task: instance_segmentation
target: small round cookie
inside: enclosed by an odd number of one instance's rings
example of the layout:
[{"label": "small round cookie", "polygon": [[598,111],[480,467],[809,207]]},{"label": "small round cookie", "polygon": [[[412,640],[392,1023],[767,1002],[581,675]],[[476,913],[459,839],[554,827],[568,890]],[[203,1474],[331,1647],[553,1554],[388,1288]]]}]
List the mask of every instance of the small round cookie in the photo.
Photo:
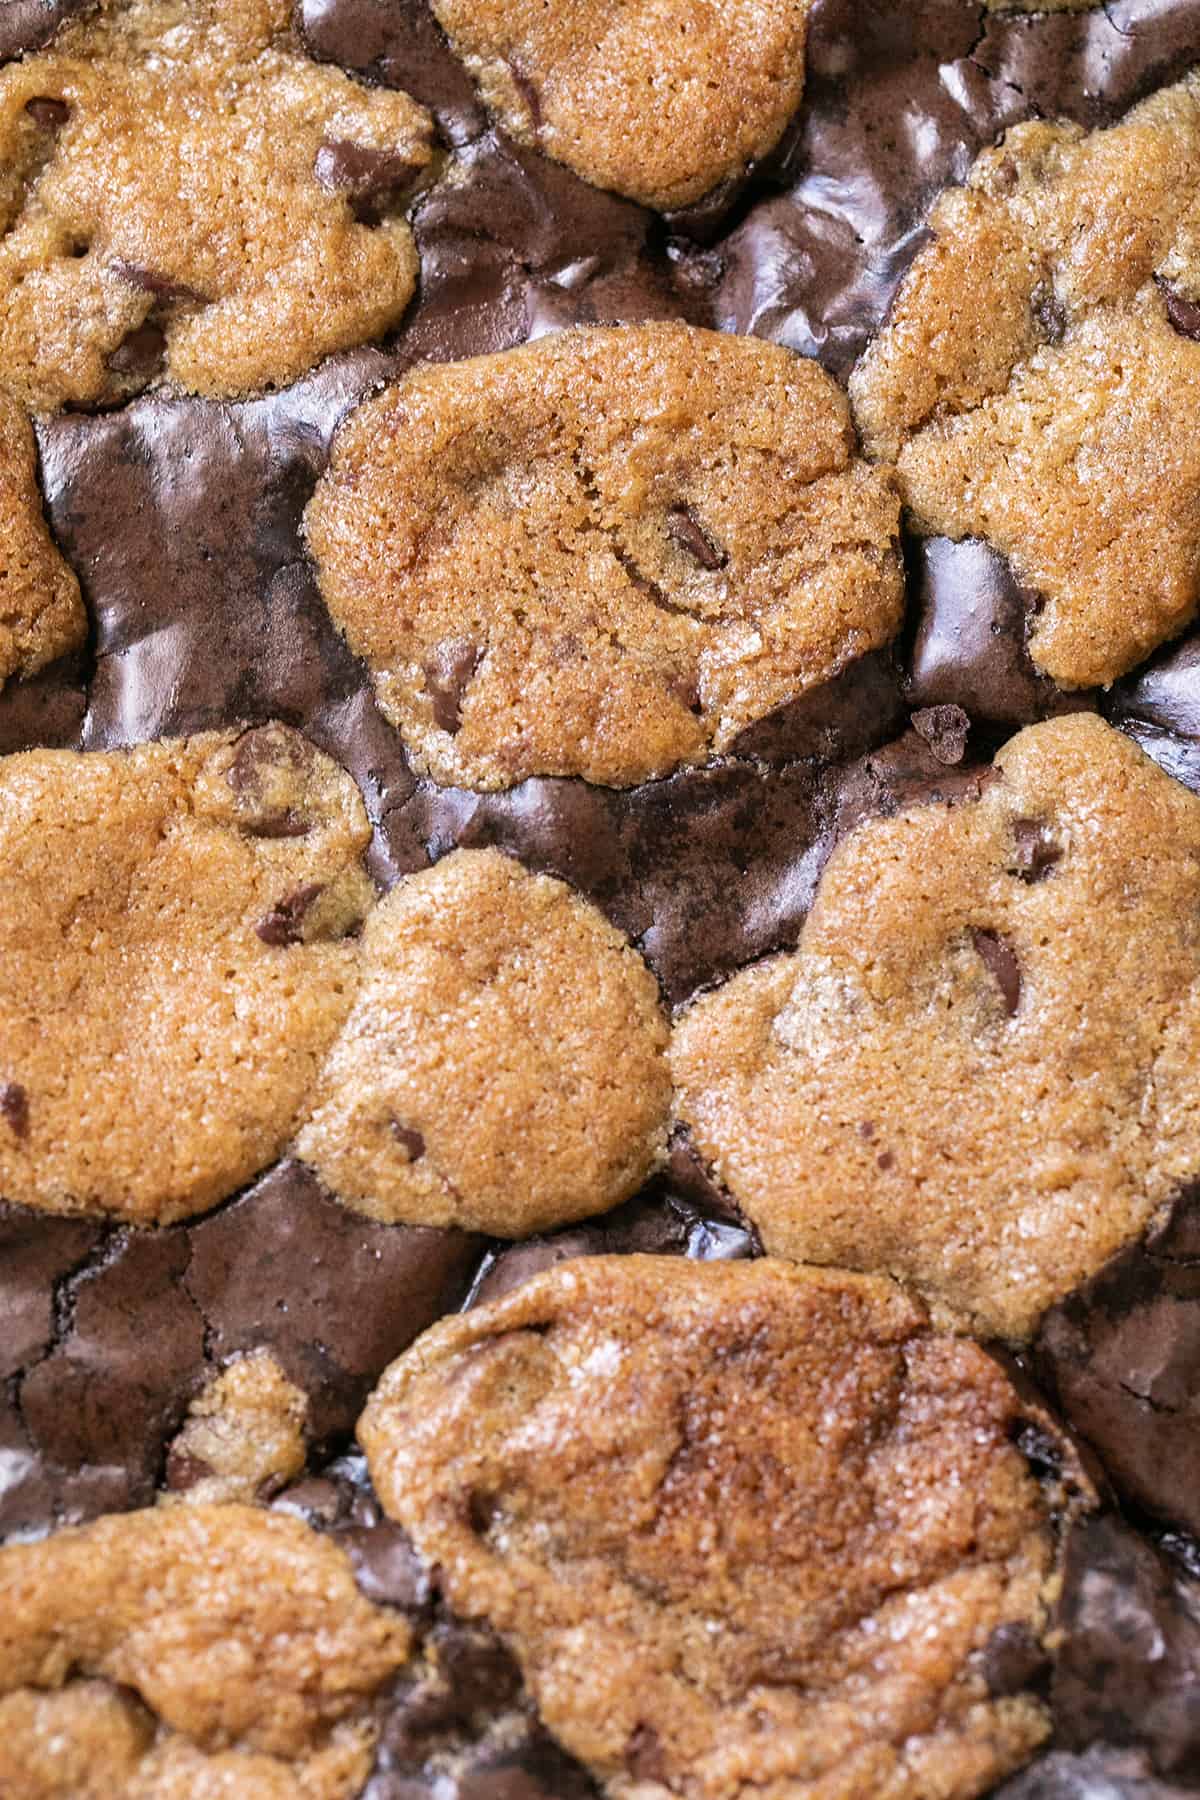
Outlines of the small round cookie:
[{"label": "small round cookie", "polygon": [[367,921],[362,940],[363,980],[353,1010],[320,1075],[312,1116],[297,1137],[297,1150],[339,1198],[378,1219],[432,1226],[460,1226],[514,1238],[607,1210],[630,1195],[665,1157],[670,1094],[666,1026],[653,977],[627,941],[591,905],[554,878],[529,873],[500,851],[459,851],[394,888]]},{"label": "small round cookie", "polygon": [[0,1196],[51,1212],[97,1212],[149,1224],[192,1214],[228,1195],[278,1154],[355,994],[356,946],[339,941],[358,925],[375,896],[361,863],[370,828],[352,779],[283,725],[104,753],[35,751],[0,760]]},{"label": "small round cookie", "polygon": [[590,182],[664,211],[687,206],[724,182],[743,176],[750,161],[772,149],[799,104],[803,87],[805,39],[810,0],[569,0],[548,6],[513,0],[432,0],[434,12],[475,79],[484,101],[513,136],[564,163]]},{"label": "small round cookie", "polygon": [[386,1510],[407,1529],[458,1613],[488,1621],[514,1652],[545,1724],[616,1795],[797,1800],[885,1793],[893,1800],[967,1800],[1024,1760],[1048,1732],[1043,1706],[1026,1693],[990,1698],[983,1663],[993,1633],[1042,1638],[1056,1561],[1047,1503],[1015,1443],[1023,1409],[1002,1370],[974,1343],[932,1336],[924,1310],[890,1282],[760,1260],[717,1265],[632,1255],[565,1262],[498,1301],[435,1327],[385,1374],[359,1425],[374,1484]]},{"label": "small round cookie", "polygon": [[34,437],[22,410],[0,387],[0,689],[11,676],[27,676],[79,645],[86,635],[86,617],[76,578],[54,545],[44,519],[38,486]]},{"label": "small round cookie", "polygon": [[399,203],[430,160],[429,120],[403,92],[366,88],[300,55],[290,43],[288,0],[110,0],[58,36],[50,48],[0,70],[0,377],[34,410],[121,399],[161,375],[196,393],[231,394],[294,379],[328,353],[377,337],[399,321],[413,292],[418,258]]},{"label": "small round cookie", "polygon": [[1010,559],[1018,581],[1037,591],[1043,605],[1030,621],[1029,648],[1037,668],[1067,689],[1110,683],[1187,624],[1200,601],[1200,113],[1200,74],[1139,104],[1116,128],[1086,134],[1073,125],[1024,124],[978,158],[966,186],[945,192],[930,214],[933,235],[901,288],[888,322],[850,378],[851,401],[869,453],[897,463],[904,499],[922,533],[983,539]]},{"label": "small round cookie", "polygon": [[953,809],[927,805],[861,825],[831,857],[796,951],[746,971],[684,1014],[673,1039],[680,1116],[773,1253],[900,1276],[977,1332],[1024,1338],[1046,1308],[1096,1272],[1200,1166],[1200,801],[1094,715],[1078,714],[1027,728],[1006,745],[979,800]]},{"label": "small round cookie", "polygon": [[233,1504],[129,1513],[0,1552],[0,1792],[33,1800],[183,1800],[196,1795],[236,1794],[239,1800],[353,1800],[369,1773],[375,1733],[372,1699],[409,1657],[412,1631],[400,1612],[375,1606],[358,1589],[348,1553],[295,1518]]},{"label": "small round cookie", "polygon": [[895,635],[903,612],[898,503],[889,476],[857,460],[844,395],[815,365],[775,346],[672,324],[562,332],[507,354],[421,369],[350,416],[306,515],[309,539],[330,613],[373,672],[381,707],[402,732],[414,762],[441,783],[497,790],[534,775],[575,775],[610,786],[627,786],[728,749],[746,726],[824,682]]}]

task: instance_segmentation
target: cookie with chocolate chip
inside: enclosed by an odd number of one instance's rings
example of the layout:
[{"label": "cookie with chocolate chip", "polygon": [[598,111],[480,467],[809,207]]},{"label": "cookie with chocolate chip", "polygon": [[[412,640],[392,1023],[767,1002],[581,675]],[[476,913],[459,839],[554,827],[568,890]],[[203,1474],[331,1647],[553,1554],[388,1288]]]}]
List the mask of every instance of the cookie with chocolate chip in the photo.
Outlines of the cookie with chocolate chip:
[{"label": "cookie with chocolate chip", "polygon": [[980,537],[1009,559],[1017,580],[1036,594],[1028,647],[1036,668],[1067,689],[1110,683],[1189,622],[1200,600],[1200,429],[1200,77],[1192,75],[1137,106],[1118,126],[1088,134],[1072,124],[1022,123],[977,159],[965,187],[948,190],[930,212],[931,240],[918,256],[884,327],[850,378],[855,414],[869,453],[896,463],[904,499],[920,532],[954,538]]},{"label": "cookie with chocolate chip", "polygon": [[831,857],[796,952],[746,970],[683,1016],[672,1046],[679,1107],[697,1144],[776,1254],[893,1274],[911,1282],[947,1313],[982,1333],[1024,1338],[1043,1313],[1139,1234],[1200,1163],[1200,1088],[1195,1073],[1200,1017],[1200,802],[1110,727],[1083,713],[1025,729],[996,756],[994,776],[972,804],[916,807],[863,823]]},{"label": "cookie with chocolate chip", "polygon": [[502,1633],[550,1730],[613,1794],[812,1797],[834,1794],[972,1797],[1029,1756],[1048,1731],[1044,1707],[1021,1678],[988,1692],[988,1649],[1019,1638],[1035,1652],[1047,1629],[1058,1558],[1048,1499],[1016,1444],[1023,1407],[1000,1368],[975,1344],[934,1335],[922,1307],[889,1282],[765,1261],[697,1265],[639,1256],[568,1261],[487,1306],[436,1327],[387,1373],[359,1425],[378,1495],[440,1575],[451,1604]]},{"label": "cookie with chocolate chip", "polygon": [[191,1215],[231,1193],[280,1152],[354,995],[357,953],[348,939],[375,897],[361,862],[370,828],[352,780],[293,731],[270,726],[147,745],[123,754],[34,751],[0,761],[0,1194],[48,1212],[99,1213],[144,1223]]},{"label": "cookie with chocolate chip", "polygon": [[79,645],[86,635],[87,621],[75,576],[58,551],[46,527],[37,482],[36,454],[32,431],[19,406],[0,387],[0,687],[12,676],[29,676]]},{"label": "cookie with chocolate chip", "polygon": [[667,1030],[654,978],[628,943],[595,909],[558,880],[530,873],[498,851],[460,851],[397,886],[368,919],[362,938],[363,980],[355,1004],[318,1079],[310,1117],[296,1140],[299,1152],[340,1199],[377,1218],[427,1225],[455,1225],[515,1238],[607,1209],[628,1197],[665,1158],[670,1085],[666,1056]]},{"label": "cookie with chocolate chip", "polygon": [[306,516],[324,600],[352,648],[369,663],[382,709],[402,733],[412,762],[440,782],[496,790],[535,775],[579,775],[592,782],[624,787],[729,749],[748,726],[823,685],[896,634],[903,608],[896,496],[889,476],[857,458],[843,394],[813,365],[774,347],[671,324],[560,333],[508,354],[420,369],[349,417]]},{"label": "cookie with chocolate chip", "polygon": [[413,292],[418,261],[402,205],[431,158],[429,118],[402,91],[365,89],[340,71],[313,64],[292,45],[287,0],[205,0],[108,0],[37,53],[0,69],[0,379],[36,410],[119,400],[159,377],[201,394],[236,393],[294,379],[328,353],[377,337],[399,321]]},{"label": "cookie with chocolate chip", "polygon": [[374,1697],[407,1661],[413,1636],[402,1613],[372,1604],[358,1589],[348,1551],[293,1518],[233,1504],[129,1513],[0,1551],[0,1590],[5,1624],[0,1639],[0,1791],[48,1800],[60,1796],[236,1794],[250,1800],[271,1800],[302,1792],[319,1800],[352,1800],[369,1774],[376,1731]]},{"label": "cookie with chocolate chip", "polygon": [[747,166],[774,146],[801,99],[808,0],[671,0],[642,0],[614,7],[610,0],[576,0],[551,8],[526,5],[520,0],[432,0],[433,10],[476,82],[482,98],[512,136],[567,164],[588,181],[665,211],[684,206],[745,173]]}]

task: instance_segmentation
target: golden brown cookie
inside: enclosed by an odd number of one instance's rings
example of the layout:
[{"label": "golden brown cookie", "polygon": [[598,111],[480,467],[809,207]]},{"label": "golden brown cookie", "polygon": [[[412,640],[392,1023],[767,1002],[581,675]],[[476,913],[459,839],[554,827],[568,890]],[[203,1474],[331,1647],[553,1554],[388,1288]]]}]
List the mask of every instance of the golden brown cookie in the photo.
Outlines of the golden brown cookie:
[{"label": "golden brown cookie", "polygon": [[834,676],[856,657],[889,641],[899,626],[904,596],[896,548],[898,505],[889,476],[858,462],[843,394],[815,364],[764,342],[662,324],[556,334],[515,352],[420,370],[351,415],[306,517],[324,597],[353,649],[370,663],[382,708],[401,730],[415,762],[441,782],[500,789],[535,774],[575,775],[615,786],[628,785],[729,748],[743,727]]},{"label": "golden brown cookie", "polygon": [[374,1734],[371,1698],[408,1658],[411,1634],[402,1614],[370,1604],[358,1590],[346,1552],[292,1517],[230,1505],[133,1512],[0,1551],[0,1793],[35,1800],[192,1800],[200,1796],[237,1795],[239,1800],[352,1800],[369,1772]]},{"label": "golden brown cookie", "polygon": [[689,1795],[692,1800],[845,1800],[870,1794],[902,1800],[975,1796],[1029,1755],[1048,1730],[1043,1708],[1028,1695],[989,1699],[981,1656],[998,1627],[1042,1636],[1055,1559],[1045,1500],[1010,1438],[1021,1410],[1006,1377],[976,1344],[932,1336],[924,1310],[891,1283],[762,1260],[719,1265],[638,1256],[588,1258],[562,1264],[496,1302],[434,1327],[382,1378],[359,1427],[378,1495],[441,1574],[452,1606],[497,1628],[516,1655],[546,1725],[617,1796]]},{"label": "golden brown cookie", "polygon": [[354,994],[355,946],[340,941],[360,920],[375,896],[360,861],[370,828],[351,778],[282,725],[211,735],[108,754],[36,751],[0,760],[0,1195],[51,1212],[103,1212],[147,1223],[185,1217],[227,1195],[279,1153]]},{"label": "golden brown cookie", "polygon": [[235,1358],[215,1375],[191,1402],[188,1413],[167,1454],[165,1503],[210,1504],[237,1501],[251,1504],[301,1475],[306,1461],[305,1426],[308,1396],[287,1378],[273,1354],[261,1348]]},{"label": "golden brown cookie", "polygon": [[399,321],[413,290],[418,259],[399,204],[430,159],[429,120],[403,92],[365,87],[300,55],[291,44],[289,0],[109,0],[45,50],[0,70],[0,377],[34,409],[120,398],[162,373],[184,388],[206,394],[235,393],[295,378],[328,353],[377,337]]},{"label": "golden brown cookie", "polygon": [[0,688],[9,677],[29,675],[78,645],[86,635],[87,621],[76,578],[53,544],[43,516],[37,480],[36,455],[32,432],[21,408],[0,388]]},{"label": "golden brown cookie", "polygon": [[558,880],[530,873],[498,851],[460,851],[396,887],[367,920],[362,942],[364,974],[357,1002],[321,1073],[312,1117],[299,1134],[296,1147],[338,1197],[377,1218],[429,1225],[460,1225],[512,1238],[609,1209],[634,1191],[664,1156],[671,1089],[666,1056],[667,1030],[653,976],[627,942],[593,907]]},{"label": "golden brown cookie", "polygon": [[856,416],[870,454],[897,462],[903,494],[920,530],[959,538],[977,534],[1010,558],[1018,579],[1044,596],[1045,606],[1031,622],[1030,650],[1037,666],[1066,688],[1111,682],[1184,626],[1200,601],[1200,127],[1200,76],[1194,75],[1136,107],[1119,126],[1087,135],[1074,125],[1024,124],[977,160],[966,186],[944,193],[930,216],[933,238],[918,258],[882,331],[850,379]]},{"label": "golden brown cookie", "polygon": [[776,1254],[901,1276],[982,1333],[1024,1337],[1047,1306],[1097,1271],[1200,1164],[1200,801],[1092,714],[1032,726],[1006,744],[979,802],[950,810],[932,804],[862,825],[830,859],[797,951],[745,971],[684,1015],[672,1044],[679,1107],[696,1140]]},{"label": "golden brown cookie", "polygon": [[808,0],[562,0],[551,6],[526,0],[432,0],[433,10],[474,77],[485,102],[512,135],[566,164],[587,180],[663,210],[684,206],[744,172],[748,163],[772,149],[801,100]]}]

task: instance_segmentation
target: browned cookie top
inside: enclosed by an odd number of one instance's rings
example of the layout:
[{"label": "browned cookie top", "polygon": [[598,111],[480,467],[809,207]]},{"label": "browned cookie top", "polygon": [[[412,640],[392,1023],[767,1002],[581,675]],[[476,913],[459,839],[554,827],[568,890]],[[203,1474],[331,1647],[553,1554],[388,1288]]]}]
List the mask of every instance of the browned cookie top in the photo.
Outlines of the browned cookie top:
[{"label": "browned cookie top", "polygon": [[773,147],[801,99],[808,0],[554,0],[432,0],[434,11],[479,86],[482,97],[512,135],[568,165],[591,182],[661,209],[678,208],[696,200]]},{"label": "browned cookie top", "polygon": [[352,1002],[356,975],[354,946],[342,940],[375,897],[360,861],[370,829],[351,778],[281,725],[241,734],[211,734],[107,755],[38,750],[0,761],[0,1195],[53,1212],[100,1211],[143,1223],[187,1216],[224,1197],[279,1154],[323,1056]]},{"label": "browned cookie top", "polygon": [[772,345],[669,324],[566,332],[504,355],[421,369],[350,417],[306,517],[323,593],[334,619],[372,669],[381,706],[402,732],[414,762],[442,782],[495,790],[537,774],[577,775],[624,787],[728,748],[747,725],[827,680],[896,633],[902,613],[897,502],[889,476],[857,460],[844,396],[816,366]]},{"label": "browned cookie top", "polygon": [[797,951],[745,971],[685,1014],[672,1047],[680,1112],[773,1253],[902,1276],[979,1331],[1022,1337],[1048,1305],[1096,1272],[1200,1166],[1200,801],[1094,715],[1075,715],[1026,729],[997,755],[997,776],[974,805],[920,807],[863,824],[830,859]]},{"label": "browned cookie top", "polygon": [[232,1504],[129,1513],[0,1552],[0,1792],[30,1800],[177,1800],[236,1795],[240,1800],[352,1800],[369,1772],[375,1729],[371,1699],[408,1657],[412,1635],[402,1614],[372,1604],[359,1592],[347,1553],[296,1519]]},{"label": "browned cookie top", "polygon": [[1020,1407],[1002,1371],[974,1344],[933,1336],[921,1307],[888,1282],[761,1261],[691,1267],[641,1256],[567,1261],[492,1304],[434,1328],[386,1374],[359,1427],[379,1497],[441,1574],[451,1604],[503,1634],[551,1731],[618,1796],[813,1800],[868,1795],[966,1800],[1025,1759],[1047,1733],[1043,1708],[1029,1694],[990,1698],[982,1658],[994,1631],[1041,1639],[1055,1560],[1046,1502],[1011,1437]]},{"label": "browned cookie top", "polygon": [[1200,89],[1196,74],[1139,105],[1116,128],[1087,134],[1071,125],[1023,124],[978,158],[965,187],[946,191],[931,213],[932,235],[901,290],[888,323],[851,377],[851,397],[869,452],[897,462],[904,498],[923,532],[982,537],[1009,557],[1019,579],[1039,592],[1045,605],[1032,622],[1030,649],[1036,666],[1067,688],[1109,683],[1188,622],[1200,597]]},{"label": "browned cookie top", "polygon": [[408,225],[396,205],[430,160],[429,121],[401,91],[367,88],[300,55],[290,41],[288,0],[109,0],[97,11],[60,33],[50,48],[0,70],[0,379],[36,409],[122,398],[162,372],[181,387],[204,393],[234,393],[293,379],[329,352],[376,337],[399,320],[413,291],[417,260]]},{"label": "browned cookie top", "polygon": [[45,524],[37,482],[34,436],[19,406],[0,389],[0,688],[10,676],[31,674],[81,643],[86,633],[86,617],[75,577],[56,549]]},{"label": "browned cookie top", "polygon": [[667,1031],[654,978],[630,945],[593,907],[563,884],[492,850],[459,852],[397,886],[369,918],[363,936],[364,977],[355,1006],[320,1076],[312,1117],[298,1137],[297,1148],[339,1198],[378,1218],[428,1225],[458,1225],[515,1238],[610,1208],[633,1193],[665,1155],[671,1087],[666,1055]]}]

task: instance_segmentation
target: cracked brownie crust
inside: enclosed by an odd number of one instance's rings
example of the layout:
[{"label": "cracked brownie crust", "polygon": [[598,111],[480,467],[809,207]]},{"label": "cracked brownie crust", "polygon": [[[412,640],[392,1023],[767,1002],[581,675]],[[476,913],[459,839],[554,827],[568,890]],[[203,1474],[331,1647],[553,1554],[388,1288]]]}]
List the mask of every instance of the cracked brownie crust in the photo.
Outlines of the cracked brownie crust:
[{"label": "cracked brownie crust", "polygon": [[[0,790],[33,751],[75,856],[13,852],[9,952],[48,962],[64,881],[90,868],[61,974],[89,1004],[47,1019],[35,970],[13,1004],[29,1081],[0,1072],[0,1531],[0,1575],[62,1626],[53,1663],[6,1694],[0,1785],[52,1796],[336,1793],[359,1800],[572,1800],[749,1791],[1180,1800],[1200,1769],[1190,1042],[1191,788],[1200,790],[1200,690],[1188,598],[1190,70],[1200,57],[1200,0],[1027,10],[950,1],[820,0],[801,8],[466,9],[411,0],[12,2],[0,7],[0,208],[28,269],[0,376],[0,584],[19,616],[0,698]],[[994,360],[1004,389],[1056,370],[1021,447],[1087,413],[1080,454],[957,514],[917,511],[913,446],[961,421],[934,412],[861,450],[842,390],[859,404],[940,254],[950,351]],[[849,1019],[797,982],[769,1147],[792,1154],[793,1092],[814,1100],[799,1173],[740,1192],[726,1152],[759,1134],[758,1096],[715,1140],[681,1127],[668,1061],[726,1054],[727,1031],[699,1031],[837,925],[829,953],[896,984]],[[838,1246],[871,1275],[784,1263],[774,1230],[838,1188]],[[1048,292],[966,267],[952,211],[984,207],[1016,259],[1055,265]],[[1050,517],[1094,462],[1054,584],[998,517]],[[612,132],[638,73],[698,103],[670,139]],[[154,1054],[128,970],[161,976],[163,1040],[205,1037],[194,1088]],[[553,32],[630,32],[642,62],[600,56],[610,111]],[[178,782],[163,773],[200,744],[257,746],[244,781]],[[233,1710],[224,1721],[130,1677],[130,1640]],[[275,1007],[303,1008],[323,956],[344,990],[309,1044]],[[206,980],[251,1049],[233,1062],[191,1015]],[[956,1242],[930,1170],[949,1145],[962,1189],[972,1248]],[[216,1148],[189,1196],[160,1176],[201,1122]],[[1100,375],[1119,352],[1137,404],[1122,440]],[[213,1631],[250,1673],[232,1697],[196,1652]],[[785,73],[803,103],[776,114],[771,59],[790,31],[807,42]],[[293,1084],[243,1085],[286,1041],[306,1059]],[[920,350],[886,404],[917,408],[934,353]],[[300,1701],[288,1746],[273,1741],[276,1678]],[[120,896],[150,882],[154,904],[136,944]],[[389,1518],[351,1441],[368,1402],[373,1462]],[[109,1083],[109,1137],[72,1111]],[[303,532],[338,500],[336,557]],[[1023,1343],[1001,1364],[971,1339],[1000,1329]],[[1145,232],[1168,249],[1127,292]],[[502,56],[459,54],[483,31],[508,34]],[[985,171],[1010,152],[1017,185],[993,194]],[[106,769],[108,814],[75,816]],[[421,551],[398,577],[400,528]],[[273,1670],[277,1629],[298,1660]]]}]

